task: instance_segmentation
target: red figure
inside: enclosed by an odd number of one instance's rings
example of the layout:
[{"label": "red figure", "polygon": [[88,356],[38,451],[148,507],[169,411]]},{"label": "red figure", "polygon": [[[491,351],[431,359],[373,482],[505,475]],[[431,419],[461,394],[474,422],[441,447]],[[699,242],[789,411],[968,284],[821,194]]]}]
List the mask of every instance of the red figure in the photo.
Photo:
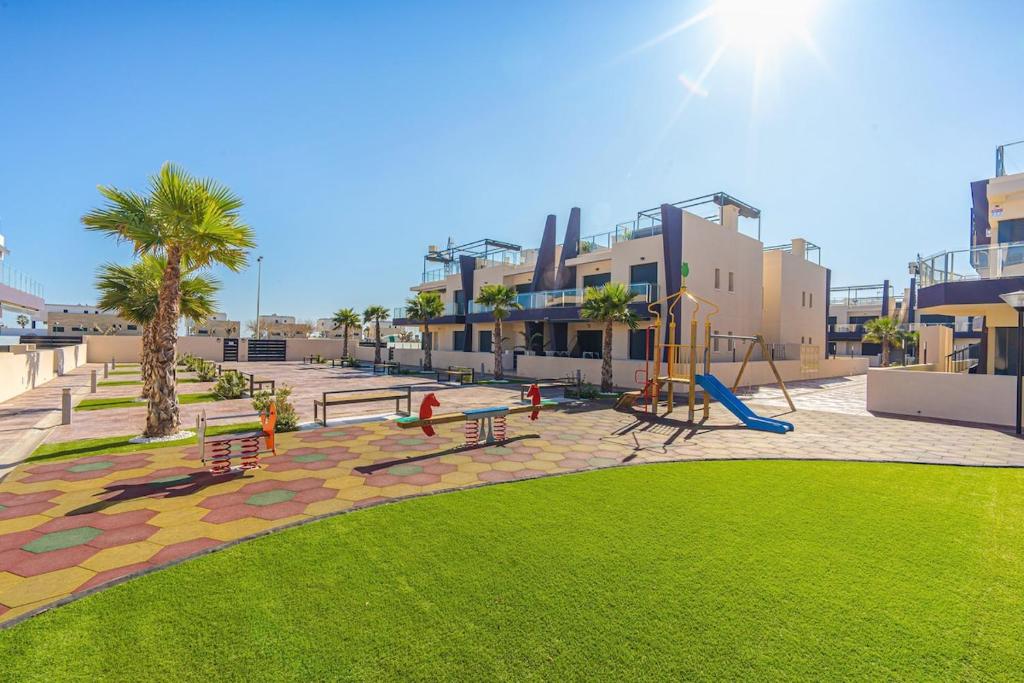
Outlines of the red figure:
[{"label": "red figure", "polygon": [[541,402],[541,397],[540,390],[537,384],[532,384],[528,390],[526,395],[531,398],[531,402],[535,409],[531,412],[529,417],[531,421],[536,421],[539,416],[539,408],[537,408]]},{"label": "red figure", "polygon": [[[436,407],[440,407],[440,403],[433,392],[426,395],[423,399],[419,411],[419,419],[429,419],[432,415],[432,409]],[[426,424],[420,426],[426,436],[430,437],[435,436],[436,432],[432,425]]]}]

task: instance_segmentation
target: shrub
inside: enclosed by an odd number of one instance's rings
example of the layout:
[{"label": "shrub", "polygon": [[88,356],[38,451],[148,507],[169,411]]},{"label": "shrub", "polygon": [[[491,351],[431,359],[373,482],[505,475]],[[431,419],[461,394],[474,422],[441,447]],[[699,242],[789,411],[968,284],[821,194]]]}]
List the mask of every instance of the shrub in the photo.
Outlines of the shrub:
[{"label": "shrub", "polygon": [[589,383],[584,383],[578,391],[575,389],[567,389],[565,394],[567,397],[571,397],[583,399],[595,399],[599,397],[601,393],[599,387]]},{"label": "shrub", "polygon": [[202,362],[197,368],[196,372],[198,380],[205,382],[217,380],[217,374],[216,365],[211,362]]},{"label": "shrub", "polygon": [[298,424],[298,415],[289,399],[292,392],[291,388],[284,386],[277,388],[276,395],[264,390],[257,391],[252,398],[252,407],[259,412],[266,410],[272,400],[276,404],[277,418],[275,432],[285,432],[297,430]]},{"label": "shrub", "polygon": [[226,372],[219,377],[213,391],[219,400],[225,400],[241,398],[246,390],[246,384],[243,377],[240,373],[232,372]]}]

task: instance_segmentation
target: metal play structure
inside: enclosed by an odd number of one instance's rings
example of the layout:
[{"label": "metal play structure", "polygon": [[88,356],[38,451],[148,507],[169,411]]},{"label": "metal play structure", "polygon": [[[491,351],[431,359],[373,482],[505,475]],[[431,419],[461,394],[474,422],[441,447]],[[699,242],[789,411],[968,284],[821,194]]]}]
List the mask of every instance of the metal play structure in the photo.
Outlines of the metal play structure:
[{"label": "metal play structure", "polygon": [[436,435],[435,425],[464,421],[465,446],[483,446],[496,444],[509,440],[506,418],[510,414],[528,413],[531,421],[538,420],[540,411],[554,408],[557,404],[553,401],[541,399],[539,387],[535,383],[525,394],[532,401],[528,404],[515,406],[496,406],[438,415],[433,415],[433,409],[441,406],[434,392],[427,394],[421,403],[418,417],[401,417],[396,422],[400,428],[421,428],[426,436],[431,437]]},{"label": "metal play structure", "polygon": [[[275,434],[277,411],[275,403],[271,402],[266,410],[260,412],[261,431],[241,434],[232,434],[207,440],[206,435],[207,422],[204,410],[197,417],[197,434],[201,461],[213,475],[222,475],[261,467],[259,461],[261,454],[276,455]],[[239,464],[233,467],[231,460],[235,457],[239,458]]]},{"label": "metal play structure", "polygon": [[[750,428],[781,433],[794,430],[792,423],[758,416],[735,395],[756,345],[760,348],[791,410],[796,409],[769,351],[763,335],[746,336],[713,334],[712,320],[721,310],[715,303],[691,292],[685,283],[690,268],[683,262],[680,289],[648,304],[653,322],[647,329],[645,365],[643,370],[637,372],[637,379],[642,379],[643,390],[624,393],[616,407],[632,408],[637,402],[641,403],[643,411],[653,416],[671,414],[675,409],[675,394],[677,385],[685,386],[687,397],[687,423],[694,423],[697,411],[696,386],[702,389],[701,420],[709,418],[711,398],[718,401]],[[749,343],[731,391],[711,373],[711,355],[713,341],[722,339]],[[692,303],[688,338],[677,337],[680,325],[686,322],[676,320],[677,308],[682,319],[684,302]],[[667,311],[667,324],[662,314],[662,307]]]}]

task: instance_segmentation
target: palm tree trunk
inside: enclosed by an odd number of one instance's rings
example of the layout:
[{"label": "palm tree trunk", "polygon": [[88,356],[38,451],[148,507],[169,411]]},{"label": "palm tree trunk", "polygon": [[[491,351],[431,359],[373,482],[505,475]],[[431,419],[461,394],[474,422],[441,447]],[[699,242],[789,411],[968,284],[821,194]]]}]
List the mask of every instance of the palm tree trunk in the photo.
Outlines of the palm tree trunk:
[{"label": "palm tree trunk", "polygon": [[494,324],[492,345],[494,354],[494,378],[499,380],[504,378],[503,374],[502,359],[502,324],[500,319],[496,318]]},{"label": "palm tree trunk", "polygon": [[613,388],[612,353],[612,336],[613,326],[610,320],[606,324],[603,341],[601,387],[602,392],[611,392]]},{"label": "palm tree trunk", "polygon": [[379,319],[375,321],[375,364],[381,364],[380,341],[381,337],[380,332],[380,323]]},{"label": "palm tree trunk", "polygon": [[153,322],[154,327],[151,359],[153,375],[152,394],[148,398],[148,410],[145,436],[150,437],[168,436],[177,432],[180,424],[179,411],[176,393],[176,372],[175,363],[177,332],[177,325],[180,315],[180,288],[181,272],[180,265],[181,255],[180,248],[172,247],[167,251],[167,265],[164,271],[158,298],[157,314]]},{"label": "palm tree trunk", "polygon": [[424,327],[424,370],[431,370],[432,368],[431,341],[430,336],[429,323],[425,322]]},{"label": "palm tree trunk", "polygon": [[348,358],[348,353],[349,329],[348,325],[343,325],[343,349],[342,358]]},{"label": "palm tree trunk", "polygon": [[155,337],[154,334],[155,325],[154,321],[150,321],[142,326],[142,351],[140,361],[141,373],[143,384],[142,397],[148,401],[153,394],[154,378],[154,371],[152,357],[152,351]]},{"label": "palm tree trunk", "polygon": [[889,343],[887,338],[883,338],[882,343],[882,367],[888,367],[889,363],[889,358],[890,354]]}]

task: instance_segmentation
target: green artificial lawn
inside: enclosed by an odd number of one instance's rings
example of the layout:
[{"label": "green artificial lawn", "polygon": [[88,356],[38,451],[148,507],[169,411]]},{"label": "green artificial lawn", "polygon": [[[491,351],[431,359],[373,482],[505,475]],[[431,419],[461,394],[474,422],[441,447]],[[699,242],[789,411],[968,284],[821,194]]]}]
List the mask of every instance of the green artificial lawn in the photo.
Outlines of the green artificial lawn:
[{"label": "green artificial lawn", "polygon": [[[96,384],[99,386],[126,386],[141,385],[144,383],[140,380],[117,380],[113,381],[101,381]],[[196,378],[177,378],[177,384],[192,383],[197,383],[201,381]]]},{"label": "green artificial lawn", "polygon": [[259,539],[137,579],[39,616],[0,634],[0,659],[10,680],[522,680],[950,680],[1018,679],[1024,665],[1024,471],[859,463],[751,461],[682,463],[611,469],[426,497],[340,516]]},{"label": "green artificial lawn", "polygon": [[[133,407],[145,406],[146,402],[134,396],[117,397],[85,399],[75,406],[75,411],[86,411]],[[181,405],[207,402],[218,400],[215,394],[211,392],[177,394],[178,401]]]},{"label": "green artificial lawn", "polygon": [[[45,443],[39,446],[25,462],[60,460],[95,455],[101,455],[147,451],[162,447],[187,445],[196,443],[196,437],[150,444],[133,444],[128,441],[138,435],[121,436],[85,439],[54,443]],[[207,436],[213,436],[231,433],[252,431],[262,429],[259,422],[208,426],[206,432]]]},{"label": "green artificial lawn", "polygon": [[136,375],[140,374],[140,370],[138,369],[133,370],[129,369],[127,370],[115,370],[109,371],[108,375]]}]

